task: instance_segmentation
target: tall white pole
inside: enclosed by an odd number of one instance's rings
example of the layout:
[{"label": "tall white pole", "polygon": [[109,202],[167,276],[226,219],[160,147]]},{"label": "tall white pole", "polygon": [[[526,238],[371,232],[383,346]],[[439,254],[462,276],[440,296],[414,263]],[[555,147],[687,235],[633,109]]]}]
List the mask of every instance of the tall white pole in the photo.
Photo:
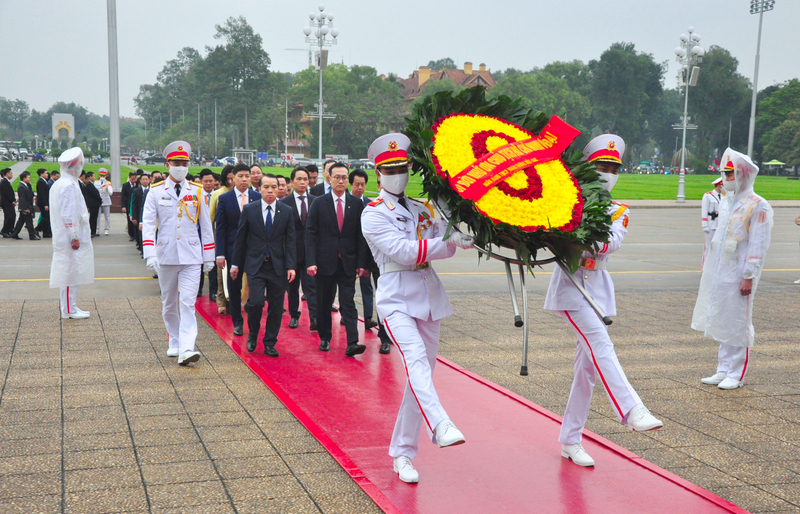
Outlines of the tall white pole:
[{"label": "tall white pole", "polygon": [[120,154],[119,96],[118,60],[117,47],[116,1],[116,0],[107,0],[108,42],[109,72],[110,127],[110,138],[111,146],[110,159],[112,183],[118,187],[121,183]]},{"label": "tall white pole", "polygon": [[319,70],[319,105],[318,109],[319,119],[319,139],[318,158],[320,161],[323,159],[322,146],[323,115],[324,110],[323,105],[323,57],[322,53],[323,49],[323,34],[318,38],[319,44],[319,54],[318,58]]},{"label": "tall white pole", "polygon": [[751,112],[748,139],[748,156],[753,157],[753,153],[756,111],[757,95],[758,90],[757,87],[760,56],[760,47],[764,9],[762,4],[759,16],[759,24],[757,44],[757,50],[755,60],[755,68],[753,82],[753,87],[751,103]]},{"label": "tall white pole", "polygon": [[681,165],[678,192],[676,200],[677,203],[685,203],[685,174],[686,140],[688,117],[688,106],[689,82],[689,61],[687,56],[686,70],[684,75],[685,81],[685,103],[683,117]]},{"label": "tall white pole", "polygon": [[214,156],[216,159],[218,150],[217,149],[217,102],[215,98],[214,103],[214,145],[215,154]]},{"label": "tall white pole", "polygon": [[285,149],[284,153],[288,156],[288,99],[286,99],[285,102],[285,128],[284,149]]}]

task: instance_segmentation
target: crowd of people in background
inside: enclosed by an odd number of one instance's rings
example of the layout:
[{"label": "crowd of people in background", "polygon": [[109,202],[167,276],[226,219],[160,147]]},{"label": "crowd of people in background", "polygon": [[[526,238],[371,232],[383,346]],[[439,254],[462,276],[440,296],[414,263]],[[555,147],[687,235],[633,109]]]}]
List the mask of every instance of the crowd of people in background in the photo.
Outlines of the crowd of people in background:
[{"label": "crowd of people in background", "polygon": [[[365,352],[365,346],[360,344],[357,327],[359,322],[355,299],[355,281],[359,284],[363,305],[362,310],[365,330],[377,329],[381,344],[378,352],[385,354],[390,352],[391,342],[382,325],[375,319],[374,292],[379,272],[361,232],[360,213],[370,200],[365,194],[370,178],[364,170],[349,170],[345,164],[329,160],[323,164],[323,180],[318,181],[319,170],[315,164],[293,169],[289,176],[265,173],[260,166],[243,164],[227,165],[218,173],[208,168],[185,178],[200,187],[199,204],[207,209],[212,222],[217,266],[208,272],[201,269],[197,299],[206,294],[217,306],[218,314],[231,316],[234,337],[248,335],[247,346],[252,353],[257,347],[263,307],[268,307],[263,344],[266,355],[279,356],[275,347],[281,328],[296,329],[301,327],[301,303],[306,302],[309,320],[302,328],[318,332],[321,352],[330,350],[332,336],[331,313],[342,311],[340,322],[346,329],[346,354],[350,356]],[[139,169],[130,173],[120,189],[122,211],[126,217],[129,240],[143,254],[143,225],[145,206],[150,190],[167,179],[167,174]],[[255,214],[245,217],[245,206],[264,201],[270,208],[270,241],[253,240],[260,232],[252,228]],[[97,189],[99,200],[92,192],[86,196],[94,235],[100,210],[105,213],[102,183]],[[256,243],[268,249],[262,259],[272,263],[267,273],[253,262],[248,266],[248,259]],[[327,210],[315,204],[321,197],[333,204],[332,191],[344,200],[341,220],[332,204]],[[282,326],[282,314],[289,310],[287,327]],[[290,215],[291,219],[285,228],[281,222]],[[106,185],[111,195],[111,185],[103,178]],[[237,238],[243,226],[246,233]],[[245,332],[245,313],[249,325]],[[288,309],[283,306],[288,294]]]}]

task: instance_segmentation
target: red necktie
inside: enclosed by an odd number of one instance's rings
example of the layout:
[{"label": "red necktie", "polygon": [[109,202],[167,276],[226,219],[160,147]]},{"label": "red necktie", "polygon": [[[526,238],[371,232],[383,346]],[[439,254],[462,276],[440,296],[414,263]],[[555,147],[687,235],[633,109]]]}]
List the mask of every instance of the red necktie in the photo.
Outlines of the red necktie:
[{"label": "red necktie", "polygon": [[337,198],[337,218],[339,230],[341,232],[343,225],[344,216],[341,198]]}]

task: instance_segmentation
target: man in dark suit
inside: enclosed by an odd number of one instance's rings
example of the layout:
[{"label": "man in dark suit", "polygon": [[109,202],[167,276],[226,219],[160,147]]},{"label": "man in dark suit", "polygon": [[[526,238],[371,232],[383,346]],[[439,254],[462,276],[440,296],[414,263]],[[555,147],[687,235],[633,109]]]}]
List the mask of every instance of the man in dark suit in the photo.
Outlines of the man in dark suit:
[{"label": "man in dark suit", "polygon": [[92,238],[97,236],[97,222],[100,208],[102,204],[102,198],[98,190],[94,185],[94,172],[85,172],[81,174],[81,179],[83,183],[82,191],[90,217],[90,230]]},{"label": "man in dark suit", "polygon": [[0,201],[4,215],[4,223],[0,233],[5,238],[9,238],[14,228],[16,219],[16,213],[14,208],[17,202],[11,179],[12,175],[12,168],[4,168],[0,173]]},{"label": "man in dark suit", "polygon": [[308,275],[306,263],[305,234],[305,229],[310,205],[316,197],[308,193],[308,171],[304,168],[295,168],[291,174],[291,181],[293,185],[293,192],[280,201],[289,206],[292,210],[296,236],[296,269],[297,279],[289,283],[288,292],[288,302],[290,318],[289,328],[297,328],[300,315],[300,302],[299,287],[302,283],[303,292],[306,297],[310,319],[309,324],[311,330],[317,330],[317,310],[314,278]]},{"label": "man in dark suit", "polygon": [[235,277],[230,272],[230,267],[233,263],[234,246],[241,213],[246,204],[259,201],[261,197],[258,193],[249,189],[250,183],[250,169],[248,165],[239,163],[234,168],[234,188],[226,193],[220,195],[216,209],[216,262],[218,267],[224,269],[228,263],[228,273],[227,280],[230,310],[234,328],[233,335],[238,336],[243,335],[243,317],[241,311],[242,272]]},{"label": "man in dark suit", "polygon": [[132,190],[132,195],[130,203],[130,221],[135,224],[135,232],[138,250],[142,251],[141,242],[141,231],[143,212],[146,199],[150,189],[150,173],[143,172],[140,178],[140,186]]},{"label": "man in dark suit", "polygon": [[52,234],[50,224],[49,201],[49,191],[50,185],[48,181],[49,177],[46,169],[41,168],[37,170],[38,178],[36,190],[36,205],[39,209],[41,216],[40,220],[35,230],[42,233],[43,238],[51,238]]},{"label": "man in dark suit", "polygon": [[245,205],[239,220],[230,274],[236,280],[241,268],[248,275],[249,295],[245,308],[248,315],[248,332],[247,351],[255,352],[266,293],[267,309],[267,319],[263,341],[266,355],[278,358],[278,351],[274,348],[277,342],[283,310],[283,300],[287,285],[295,280],[296,258],[295,226],[290,207],[277,201],[278,181],[274,175],[266,174],[260,180],[261,200]]},{"label": "man in dark suit", "polygon": [[136,238],[136,228],[131,218],[131,213],[129,212],[133,191],[136,186],[136,181],[137,171],[132,171],[129,173],[128,180],[121,186],[121,212],[126,215],[127,223],[127,232],[129,235],[129,241],[134,241]]},{"label": "man in dark suit", "polygon": [[17,189],[17,193],[19,198],[19,211],[20,215],[13,232],[10,237],[13,239],[22,239],[19,235],[24,224],[28,231],[30,240],[37,240],[42,239],[35,232],[33,224],[33,216],[35,211],[34,204],[34,194],[30,182],[30,172],[25,171],[20,174],[20,182]]},{"label": "man in dark suit", "polygon": [[306,228],[306,254],[308,274],[316,277],[317,295],[318,332],[321,340],[320,351],[329,351],[332,333],[330,307],[333,301],[334,285],[338,286],[341,313],[347,334],[346,356],[353,356],[364,352],[366,346],[358,344],[357,315],[354,299],[356,277],[364,275],[366,242],[363,237],[360,219],[364,205],[362,201],[346,192],[349,172],[346,166],[340,162],[330,167],[332,189],[330,194],[315,199],[309,210]]},{"label": "man in dark suit", "polygon": [[[385,330],[384,325],[373,319],[374,309],[374,290],[372,280],[374,280],[375,287],[377,287],[377,281],[380,275],[380,271],[372,255],[368,248],[366,251],[366,268],[369,272],[358,278],[362,298],[365,329],[369,330],[375,327],[379,327],[378,336],[381,342],[381,346],[379,352],[383,354],[389,354],[391,346],[391,340]],[[364,195],[368,181],[368,176],[364,170],[353,170],[349,176],[349,180],[353,196],[360,198],[366,207],[371,200]]]},{"label": "man in dark suit", "polygon": [[331,192],[331,183],[330,168],[336,162],[332,160],[325,160],[323,167],[323,180],[319,182],[315,185],[309,189],[310,194],[318,197]]}]

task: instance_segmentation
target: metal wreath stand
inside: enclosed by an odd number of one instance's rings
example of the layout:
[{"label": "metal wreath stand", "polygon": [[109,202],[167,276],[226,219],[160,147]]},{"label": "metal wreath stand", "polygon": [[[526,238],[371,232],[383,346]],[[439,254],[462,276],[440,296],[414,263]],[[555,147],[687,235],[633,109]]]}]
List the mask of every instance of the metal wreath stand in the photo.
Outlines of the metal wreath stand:
[{"label": "metal wreath stand", "polygon": [[[514,314],[514,327],[523,327],[523,351],[520,375],[528,376],[528,368],[527,364],[529,340],[528,296],[526,284],[526,264],[521,260],[518,255],[514,258],[491,252],[476,245],[472,246],[480,253],[504,263]],[[539,266],[555,262],[587,301],[593,309],[607,326],[613,324],[611,320],[577,280],[562,260],[555,256],[547,259],[531,261],[530,266]],[[520,315],[511,267],[512,264],[518,266],[520,285],[522,292],[522,316]]]}]

